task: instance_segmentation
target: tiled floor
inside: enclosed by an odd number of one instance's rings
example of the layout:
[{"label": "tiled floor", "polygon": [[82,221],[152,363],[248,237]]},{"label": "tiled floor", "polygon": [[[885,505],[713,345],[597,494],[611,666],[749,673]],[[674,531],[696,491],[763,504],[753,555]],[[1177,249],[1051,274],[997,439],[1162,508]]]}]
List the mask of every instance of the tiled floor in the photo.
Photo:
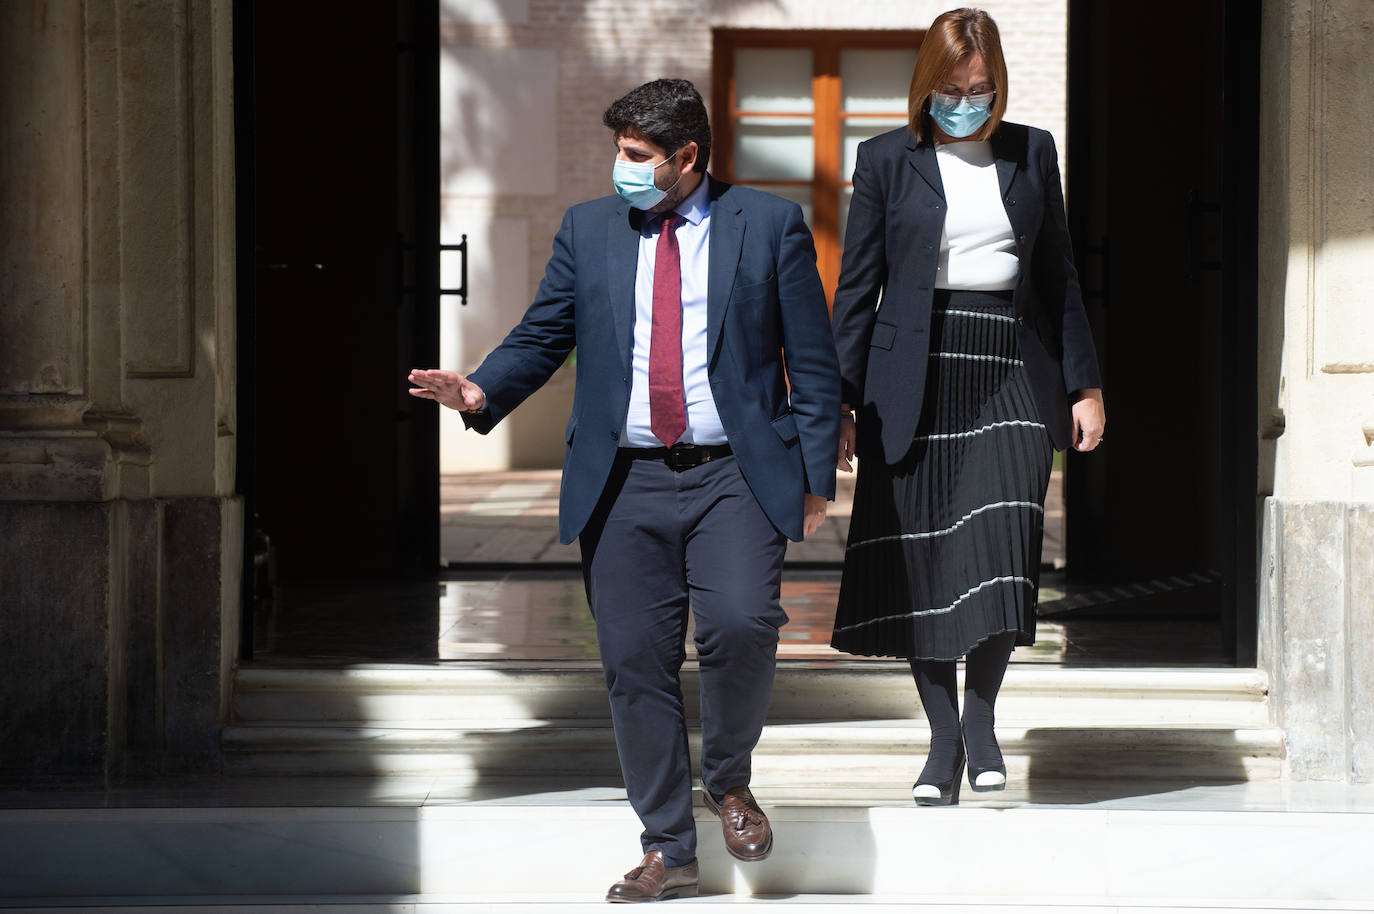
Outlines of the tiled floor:
[{"label": "tiled floor", "polygon": [[[557,470],[526,470],[444,476],[441,482],[441,559],[447,563],[491,566],[526,563],[574,565],[580,560],[577,545],[559,545],[556,521],[561,473]],[[841,563],[852,509],[855,475],[840,473],[837,479],[837,498],[830,504],[826,524],[806,541],[789,545],[788,563]],[[1042,563],[1062,568],[1064,555],[1063,473],[1054,471],[1046,500],[1046,527]]]},{"label": "tiled floor", "polygon": [[[306,660],[319,662],[465,660],[554,661],[596,659],[595,633],[579,573],[562,569],[450,572],[440,580],[405,583],[333,584],[287,587],[273,613],[261,615],[256,626],[257,660]],[[1117,666],[1225,665],[1219,626],[1210,618],[1168,617],[1137,613],[1124,618],[1068,612],[1040,621],[1036,646],[1016,650],[1014,662]],[[838,590],[838,570],[788,570],[784,574],[782,601],[791,621],[781,632],[779,659],[818,662],[857,659],[830,649],[829,640]],[[1045,613],[1073,602],[1052,573],[1041,586]]]},{"label": "tiled floor", "polygon": [[[578,547],[557,544],[558,471],[537,470],[444,477],[441,498],[443,554],[453,564],[433,581],[365,583],[339,581],[284,587],[274,606],[256,616],[255,658],[276,661],[563,661],[596,659],[595,633],[577,566]],[[1224,665],[1218,623],[1206,613],[1178,613],[1167,595],[1181,587],[1205,590],[1215,584],[1205,579],[1094,592],[1072,587],[1060,574],[1048,570],[1041,582],[1041,622],[1035,647],[1018,649],[1013,661],[1078,665]],[[791,621],[781,632],[779,659],[817,663],[857,659],[834,651],[829,646],[855,478],[841,473],[839,493],[820,532],[806,542],[789,545],[781,599]],[[1043,567],[1063,565],[1062,474],[1054,473],[1046,506],[1047,522]],[[1167,598],[1150,603],[1150,594],[1163,591]]]}]

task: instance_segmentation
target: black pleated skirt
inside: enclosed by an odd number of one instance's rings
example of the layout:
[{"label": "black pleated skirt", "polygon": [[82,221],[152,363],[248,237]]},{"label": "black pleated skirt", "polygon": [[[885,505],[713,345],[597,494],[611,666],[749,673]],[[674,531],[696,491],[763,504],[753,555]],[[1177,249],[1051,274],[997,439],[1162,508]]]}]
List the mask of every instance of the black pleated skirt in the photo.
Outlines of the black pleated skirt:
[{"label": "black pleated skirt", "polygon": [[1033,644],[1045,501],[1054,450],[1034,403],[1019,352],[1010,292],[936,291],[931,324],[931,347],[922,412],[910,452],[895,466],[872,457],[860,462],[832,644],[837,650],[860,655],[955,660],[992,635],[1016,631],[1018,645]]}]

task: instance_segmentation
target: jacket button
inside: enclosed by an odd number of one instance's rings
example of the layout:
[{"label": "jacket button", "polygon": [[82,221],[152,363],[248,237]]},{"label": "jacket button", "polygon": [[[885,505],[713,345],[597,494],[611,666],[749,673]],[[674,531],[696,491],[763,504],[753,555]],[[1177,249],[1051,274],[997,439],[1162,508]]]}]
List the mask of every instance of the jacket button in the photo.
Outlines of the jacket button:
[{"label": "jacket button", "polygon": [[610,431],[610,437],[615,440],[618,440],[618,431]]},{"label": "jacket button", "polygon": [[1008,206],[1014,206],[1016,202],[1014,199],[1010,199],[1006,202]]},{"label": "jacket button", "polygon": [[1026,323],[1025,318],[1019,315],[1016,319],[1018,326],[1024,327]]}]

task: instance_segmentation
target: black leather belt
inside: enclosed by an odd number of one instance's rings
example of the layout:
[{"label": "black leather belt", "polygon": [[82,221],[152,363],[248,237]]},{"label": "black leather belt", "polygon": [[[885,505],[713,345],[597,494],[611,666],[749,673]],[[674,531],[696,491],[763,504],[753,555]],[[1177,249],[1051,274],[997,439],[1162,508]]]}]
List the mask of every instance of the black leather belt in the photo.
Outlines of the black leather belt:
[{"label": "black leather belt", "polygon": [[641,448],[620,448],[620,453],[627,458],[635,460],[640,459],[661,460],[670,468],[676,470],[690,469],[709,461],[732,455],[730,444],[710,445],[701,445],[678,443],[671,447]]}]

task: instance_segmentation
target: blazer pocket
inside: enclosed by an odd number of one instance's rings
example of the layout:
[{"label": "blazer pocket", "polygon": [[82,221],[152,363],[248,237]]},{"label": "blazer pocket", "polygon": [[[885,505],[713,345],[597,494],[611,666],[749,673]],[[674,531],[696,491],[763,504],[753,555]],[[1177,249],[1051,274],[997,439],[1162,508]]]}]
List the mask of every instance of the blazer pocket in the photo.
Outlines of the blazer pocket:
[{"label": "blazer pocket", "polygon": [[737,302],[764,297],[768,295],[774,283],[775,277],[771,276],[760,282],[755,282],[743,285],[736,285],[731,299]]},{"label": "blazer pocket", "polygon": [[793,415],[790,411],[771,421],[771,426],[782,442],[790,444],[798,439],[799,432]]},{"label": "blazer pocket", "polygon": [[897,331],[897,325],[879,320],[875,322],[870,338],[870,347],[890,350],[894,344]]}]

